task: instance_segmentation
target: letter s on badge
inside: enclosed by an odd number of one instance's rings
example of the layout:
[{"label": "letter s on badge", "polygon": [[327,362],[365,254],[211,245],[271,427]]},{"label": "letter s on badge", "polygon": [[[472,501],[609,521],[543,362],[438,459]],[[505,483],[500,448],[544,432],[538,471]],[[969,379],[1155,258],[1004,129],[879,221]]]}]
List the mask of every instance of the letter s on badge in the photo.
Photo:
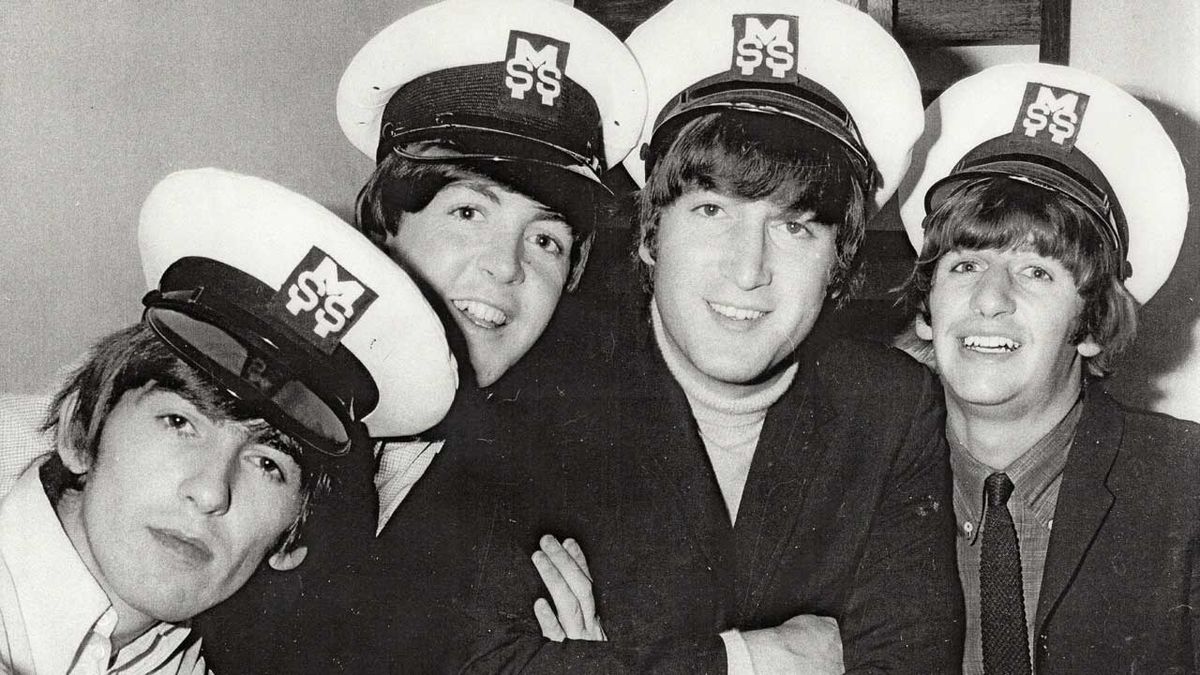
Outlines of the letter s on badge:
[{"label": "letter s on badge", "polygon": [[333,258],[316,247],[312,247],[304,258],[293,270],[270,304],[270,309],[295,331],[297,335],[326,353],[331,353],[345,334],[377,297],[375,292],[363,284]]},{"label": "letter s on badge", "polygon": [[1028,82],[1018,116],[1013,128],[1013,134],[1054,145],[1066,152],[1073,148],[1083,121],[1089,99],[1088,95],[1035,82]]},{"label": "letter s on badge", "polygon": [[797,80],[798,18],[794,16],[771,14],[739,14],[732,17],[734,35],[732,71],[741,78],[763,81],[792,82]]},{"label": "letter s on badge", "polygon": [[570,44],[547,36],[514,30],[510,32],[505,63],[506,75],[504,82],[513,99],[526,100],[526,94],[532,89],[536,89],[540,105],[553,106],[562,89],[562,80],[566,67]]}]

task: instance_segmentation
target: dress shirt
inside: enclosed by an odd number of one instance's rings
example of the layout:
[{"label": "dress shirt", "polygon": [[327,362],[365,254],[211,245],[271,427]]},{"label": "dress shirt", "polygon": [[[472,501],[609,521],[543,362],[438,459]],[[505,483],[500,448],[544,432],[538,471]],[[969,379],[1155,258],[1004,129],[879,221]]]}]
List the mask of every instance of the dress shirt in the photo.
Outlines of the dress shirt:
[{"label": "dress shirt", "polygon": [[[1030,645],[1034,644],[1034,621],[1059,490],[1070,447],[1082,410],[1082,406],[1078,400],[1070,412],[1050,431],[1004,470],[1014,485],[1014,493],[1007,503],[1016,529],[1020,550],[1026,621]],[[980,597],[979,576],[981,539],[979,535],[984,507],[984,480],[995,470],[977,460],[947,426],[954,480],[954,506],[957,523],[957,546],[959,571],[966,604],[966,633],[963,670],[965,675],[983,674],[980,617]]]},{"label": "dress shirt", "polygon": [[69,540],[44,492],[38,473],[39,461],[23,473],[0,505],[0,671],[29,675],[77,675],[111,673],[126,675],[165,673],[196,675],[208,672],[200,652],[200,640],[186,625],[159,623],[114,653],[111,638],[117,623],[116,612]]},{"label": "dress shirt", "polygon": [[374,480],[378,495],[379,513],[376,535],[380,533],[399,505],[411,490],[413,486],[423,475],[444,445],[444,440],[428,441],[406,441],[382,442],[377,445],[377,467]]}]

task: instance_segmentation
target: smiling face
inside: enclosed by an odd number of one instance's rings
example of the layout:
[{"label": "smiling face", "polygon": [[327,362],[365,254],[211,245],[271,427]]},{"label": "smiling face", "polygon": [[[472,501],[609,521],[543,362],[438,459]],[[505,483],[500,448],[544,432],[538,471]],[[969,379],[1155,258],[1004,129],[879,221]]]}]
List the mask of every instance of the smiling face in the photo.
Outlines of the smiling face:
[{"label": "smiling face", "polygon": [[210,419],[180,395],[151,384],[126,392],[107,416],[96,456],[90,461],[63,447],[58,451],[71,471],[86,474],[83,491],[67,491],[56,507],[62,524],[78,552],[121,615],[123,624],[186,620],[221,601],[240,588],[302,511],[301,469],[283,449],[278,435],[263,423],[225,422]]},{"label": "smiling face", "polygon": [[1071,403],[1077,398],[1082,374],[1082,357],[1098,354],[1099,348],[1089,340],[1073,344],[1083,304],[1073,276],[1058,260],[1040,255],[1028,245],[1013,249],[951,250],[938,261],[928,299],[930,323],[921,328],[922,337],[932,340],[941,377],[946,387],[948,405],[978,415],[1018,418]]},{"label": "smiling face", "polygon": [[486,179],[457,180],[443,187],[421,211],[403,214],[397,233],[389,237],[385,245],[387,252],[430,285],[446,303],[450,314],[464,333],[479,387],[494,383],[533,346],[546,327],[557,306],[567,278],[573,237],[571,229],[561,216],[529,198]]},{"label": "smiling face", "polygon": [[654,301],[662,319],[665,334],[700,372],[720,384],[746,384],[783,361],[807,336],[821,309],[836,257],[835,228],[815,221],[812,213],[783,207],[768,199],[743,199],[708,190],[691,190],[663,210],[658,224],[656,256],[643,245],[642,258],[653,266]]}]

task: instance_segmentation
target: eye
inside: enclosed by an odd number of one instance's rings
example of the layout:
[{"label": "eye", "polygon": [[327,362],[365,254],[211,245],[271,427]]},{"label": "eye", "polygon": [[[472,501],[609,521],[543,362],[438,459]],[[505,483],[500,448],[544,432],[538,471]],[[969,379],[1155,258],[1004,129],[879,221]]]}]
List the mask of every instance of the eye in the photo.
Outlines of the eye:
[{"label": "eye", "polygon": [[1035,280],[1044,281],[1053,281],[1054,279],[1052,275],[1044,268],[1037,266],[1030,266],[1025,271],[1025,275]]},{"label": "eye", "polygon": [[798,237],[807,236],[812,236],[813,232],[808,221],[802,221],[794,220],[786,222],[783,226],[785,231],[790,235]]},{"label": "eye", "polygon": [[472,221],[480,219],[483,215],[480,209],[471,205],[461,205],[451,210],[451,215],[462,220]]},{"label": "eye", "polygon": [[564,253],[565,249],[562,243],[555,237],[547,233],[535,233],[529,239],[530,243],[541,249],[546,251],[556,256],[560,256]]},{"label": "eye", "polygon": [[195,436],[197,432],[196,428],[188,418],[182,415],[175,413],[165,413],[158,416],[157,418],[164,428],[183,436]]},{"label": "eye", "polygon": [[286,484],[288,481],[288,477],[282,466],[272,458],[261,455],[256,455],[250,459],[257,469],[274,481],[281,484]]},{"label": "eye", "polygon": [[979,270],[979,266],[975,261],[969,260],[964,260],[954,264],[950,268],[951,273],[971,273]]},{"label": "eye", "polygon": [[715,204],[709,203],[706,203],[696,206],[693,211],[707,218],[717,217],[723,213],[723,211],[721,207]]}]

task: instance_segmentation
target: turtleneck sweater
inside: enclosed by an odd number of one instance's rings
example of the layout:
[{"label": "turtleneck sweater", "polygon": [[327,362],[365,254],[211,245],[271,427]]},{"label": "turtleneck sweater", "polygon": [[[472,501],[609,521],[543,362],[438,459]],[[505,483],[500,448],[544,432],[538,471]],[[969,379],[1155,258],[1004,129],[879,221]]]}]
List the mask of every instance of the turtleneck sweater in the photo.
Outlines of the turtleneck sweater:
[{"label": "turtleneck sweater", "polygon": [[780,399],[791,385],[798,370],[798,363],[793,363],[777,375],[763,382],[751,384],[721,385],[699,370],[666,334],[656,304],[651,300],[651,318],[656,342],[670,372],[685,394],[697,425],[729,515],[731,525],[735,523],[741,498],[755,450],[770,406]]}]

